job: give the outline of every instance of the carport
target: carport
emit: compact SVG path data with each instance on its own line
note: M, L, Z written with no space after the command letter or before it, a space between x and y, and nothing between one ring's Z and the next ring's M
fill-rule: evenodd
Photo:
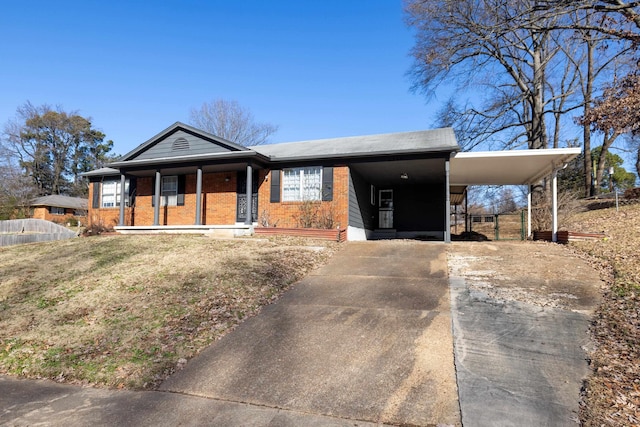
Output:
M557 172L566 167L569 162L580 154L581 148L563 148L561 149L547 149L474 152L459 152L452 155L447 176L448 199L453 204L461 203L463 199L462 195L466 195L466 187L472 185L528 185L528 211L527 236L531 237L531 186L551 174L552 204L552 240L557 242L558 221ZM448 232L450 240L450 227Z

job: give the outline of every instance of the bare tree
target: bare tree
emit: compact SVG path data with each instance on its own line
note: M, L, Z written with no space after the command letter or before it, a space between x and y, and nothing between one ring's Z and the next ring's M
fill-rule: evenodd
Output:
M209 103L203 103L199 109L192 109L190 113L190 124L212 134L243 146L250 146L263 144L267 142L269 137L278 130L277 126L267 123L262 123L256 122L251 112L247 109L241 106L237 101L220 99L217 99Z
M30 202L38 193L30 177L26 176L12 158L9 152L0 144L0 220L28 217L29 213L28 211Z
M502 149L527 144L528 148L558 147L566 143L563 134L564 125L579 109L585 117L605 83L617 73L623 73L633 50L630 38L616 38L609 35L614 28L621 34L627 34L629 9L619 23L603 12L602 5L595 7L595 3L607 3L608 13L621 12L612 2L578 1L581 7L573 7L564 2L545 2L541 0L411 0L407 4L410 25L416 28L416 44L412 52L416 61L413 70L417 88L428 94L442 82L455 83L461 88L475 88L474 97L484 96L484 101L460 101L460 94L469 90L458 90L454 99L450 100L440 112L438 125L454 126L464 149L470 149L482 144L490 146L497 143ZM583 127L585 195L591 195L599 186L592 186L591 144L592 128L587 123ZM604 134L601 155L593 174L600 181L607 152L619 134L598 129ZM534 200L541 197L541 187L534 188Z

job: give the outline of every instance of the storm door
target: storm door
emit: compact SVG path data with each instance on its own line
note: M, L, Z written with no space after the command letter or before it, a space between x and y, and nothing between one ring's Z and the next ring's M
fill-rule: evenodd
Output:
M246 170L238 173L237 178L237 215L236 222L243 222L246 220L247 208L246 185ZM258 214L258 173L254 170L252 176L253 180L252 193L252 222L257 222Z
M389 229L393 228L393 192L392 188L387 190L379 190L379 229Z

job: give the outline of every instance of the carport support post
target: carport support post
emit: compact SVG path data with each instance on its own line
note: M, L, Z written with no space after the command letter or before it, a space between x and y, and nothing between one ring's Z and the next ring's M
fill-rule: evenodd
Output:
M160 170L156 170L155 175L155 183L154 204L154 226L159 226L160 208L160 204L161 196L160 198L161 186L161 175Z
M554 169L552 176L552 241L557 243L558 219L558 211L557 188L557 169Z
M120 191L119 222L119 226L124 226L125 224L125 193L126 177L124 173L121 173L120 187Z
M532 219L531 215L532 213L532 196L531 187L530 183L527 187L527 238L531 238L532 236Z
M196 179L196 206L195 225L201 225L202 220L201 219L201 204L202 182L202 166L198 166L197 170Z
M252 165L249 163L246 170L246 214L245 225L251 225L252 223L252 180L253 182L252 175Z
M445 225L444 240L446 244L451 242L451 212L450 205L450 162L448 158L445 162Z

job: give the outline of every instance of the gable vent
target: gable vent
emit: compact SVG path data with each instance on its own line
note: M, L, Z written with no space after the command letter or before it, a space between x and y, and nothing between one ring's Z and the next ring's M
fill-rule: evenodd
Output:
M179 138L178 138L173 141L171 150L174 151L180 151L187 150L190 148L189 143L185 138L181 137Z

